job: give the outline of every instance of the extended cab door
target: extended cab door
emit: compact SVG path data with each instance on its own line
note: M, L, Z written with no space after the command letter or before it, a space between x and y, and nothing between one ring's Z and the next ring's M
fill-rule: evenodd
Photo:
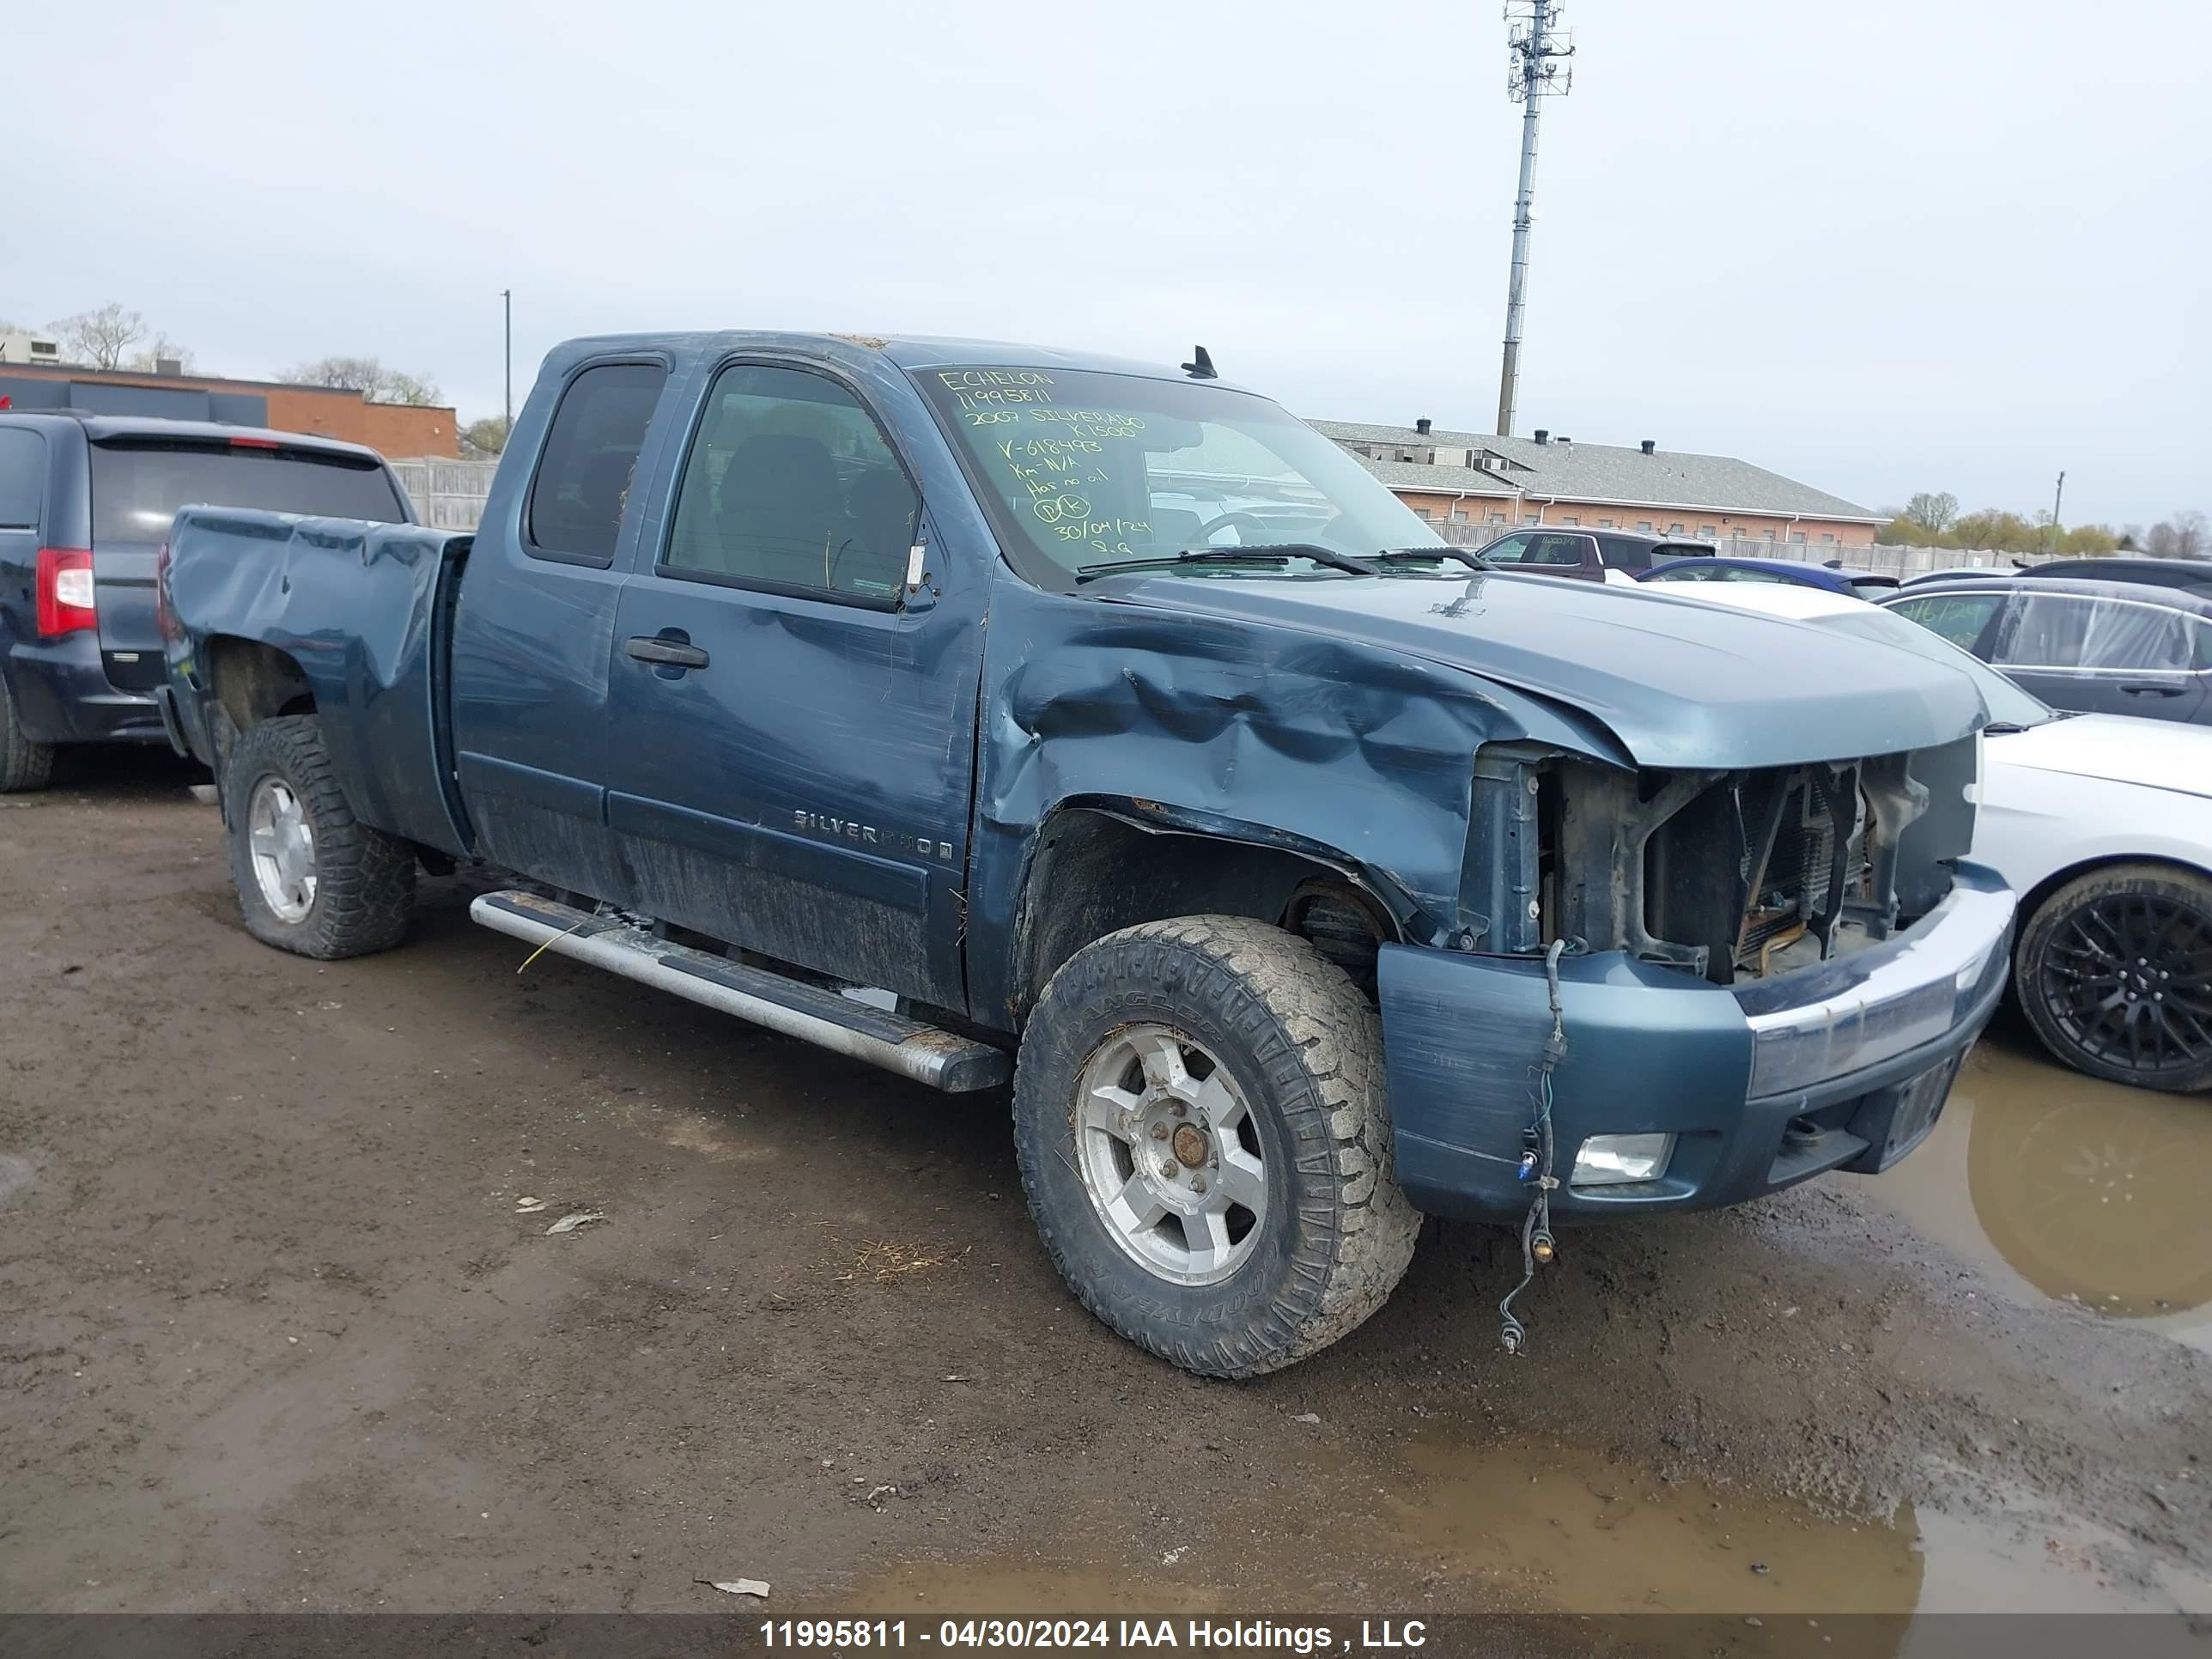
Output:
M670 373L664 361L586 361L531 398L509 453L520 461L542 430L535 465L509 494L504 465L465 568L453 629L451 706L456 769L479 852L487 860L599 899L626 901L627 883L605 821L609 680L618 595L626 574L617 551L635 540L643 492L632 490ZM550 416L538 406L541 394L553 404Z
M960 958L983 583L932 568L933 584L907 591L910 550L930 536L927 511L908 465L856 386L817 365L753 359L716 368L684 455L670 458L675 494L656 545L640 547L615 627L609 816L642 910L774 957L955 1010L966 1006Z

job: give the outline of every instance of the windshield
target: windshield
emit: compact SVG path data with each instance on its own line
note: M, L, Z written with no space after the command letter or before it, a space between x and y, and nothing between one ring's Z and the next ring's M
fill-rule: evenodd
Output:
M91 447L93 532L96 544L159 542L166 538L176 512L185 505L251 507L313 515L404 523L407 515L387 474L374 460L345 453L268 447L110 441Z
M1214 577L1279 572L1285 562L1300 576L1337 577L1343 574L1298 550L1298 545L1358 559L1388 550L1443 546L1438 536L1338 447L1269 400L1214 386L1109 373L1011 367L920 369L914 377L963 448L970 473L1009 556L1032 580L1069 586L1082 570L1127 562L1171 559L1188 550L1281 549L1272 565L1212 559L1146 568Z
M2063 716L2002 675L1921 624L1880 607L1854 608L1821 617L1820 624L1898 645L1967 674L1981 692L1991 724L2031 727Z

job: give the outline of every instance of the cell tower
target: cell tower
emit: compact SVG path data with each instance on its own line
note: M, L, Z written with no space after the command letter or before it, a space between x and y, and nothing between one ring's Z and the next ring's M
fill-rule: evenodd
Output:
M1511 434L1516 410L1519 350L1522 341L1540 99L1570 90L1574 46L1571 35L1555 28L1561 8L1557 0L1517 0L1504 9L1512 63L1509 71L1509 97L1525 106L1497 428L1498 436Z

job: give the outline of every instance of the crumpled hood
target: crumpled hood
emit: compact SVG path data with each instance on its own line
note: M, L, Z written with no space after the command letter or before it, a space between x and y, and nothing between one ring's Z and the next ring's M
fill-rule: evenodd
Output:
M2024 731L1990 738L1985 753L1988 762L2165 789L2212 799L2212 729L2170 721L2120 715L2081 714L2054 720Z
M1625 587L1566 580L1472 573L1466 580L1401 577L1312 579L1159 576L1114 585L1112 600L1351 638L1451 666L1582 710L1609 728L1639 765L1657 768L1748 768L1851 758L1945 744L1976 731L1987 717L1970 677L1909 650L1813 625L1678 599L1649 586Z

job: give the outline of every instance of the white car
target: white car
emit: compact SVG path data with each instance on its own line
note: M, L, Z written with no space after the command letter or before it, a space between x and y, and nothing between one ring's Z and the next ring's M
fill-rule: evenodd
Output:
M1920 625L1858 599L1795 585L1714 584L1676 590L1683 598L1759 611L1905 646L1952 664L1977 681L1993 718L1984 740L1972 856L1996 869L2020 896L2012 992L2039 1037L2062 1062L2107 1080L2179 1092L2212 1088L2212 729L2118 715L2059 713Z

